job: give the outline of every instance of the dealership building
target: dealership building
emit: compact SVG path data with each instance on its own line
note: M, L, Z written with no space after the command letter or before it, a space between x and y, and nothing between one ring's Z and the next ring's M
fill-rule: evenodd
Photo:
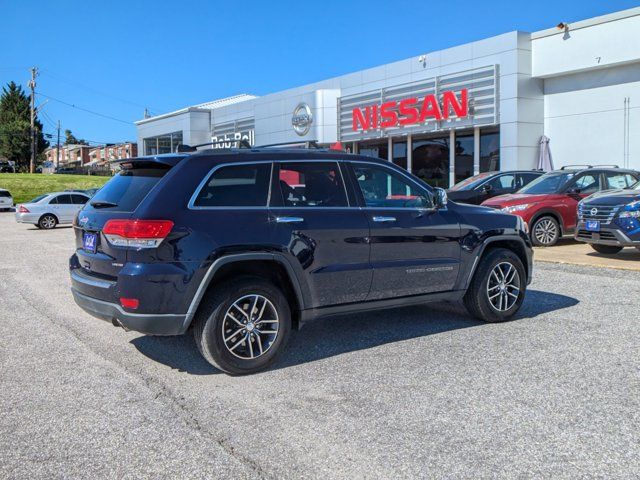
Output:
M139 151L145 154L170 153L181 143L192 145L224 140L215 147L233 146L241 138L254 145L315 140L322 145L340 144L349 151L385 158L413 172L431 184L444 187L483 171L537 168L541 137L548 137L555 167L571 164L613 164L640 170L640 7L576 22L550 18L553 28L533 33L516 31L473 42L263 96L243 94L136 121Z

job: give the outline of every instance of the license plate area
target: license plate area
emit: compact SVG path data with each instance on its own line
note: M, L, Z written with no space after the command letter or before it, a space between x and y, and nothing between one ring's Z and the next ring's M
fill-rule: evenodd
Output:
M95 254L97 251L97 234L93 233L83 232L83 248L84 250Z
M585 225L585 229L588 231L593 232L599 232L600 230L600 221L594 220L588 220Z

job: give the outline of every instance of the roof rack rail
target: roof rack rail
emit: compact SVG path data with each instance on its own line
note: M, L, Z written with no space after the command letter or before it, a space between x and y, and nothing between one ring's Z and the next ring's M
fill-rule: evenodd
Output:
M249 149L252 148L249 142L245 139L241 139L239 140L221 140L213 142L208 142L200 144L193 145L181 144L177 146L176 153L190 152L196 152L198 147L213 145L237 144L237 147L225 147L228 148L245 148Z
M255 146L252 148L265 148L285 146L298 147L302 147L308 149L314 148L315 149L320 149L317 140L307 140L309 141L291 142L285 142L269 144Z
M566 165L561 167L561 170L565 170L571 168L579 167L586 168L593 168L593 166L592 165L582 164L577 164L573 165Z
M609 168L620 168L619 165L615 164L600 164L598 165L594 165L594 167L600 168L604 167Z

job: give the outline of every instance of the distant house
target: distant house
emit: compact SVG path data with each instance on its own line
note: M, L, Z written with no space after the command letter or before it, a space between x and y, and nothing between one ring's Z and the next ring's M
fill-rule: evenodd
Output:
M46 149L44 153L47 162L51 162L55 165L64 166L82 166L88 163L90 159L89 154L91 147L87 145L73 144L68 145L60 145L59 152L59 161L58 158L58 150L57 146L53 146Z
M133 142L123 142L125 143L109 144L91 148L89 155L89 165L98 165L105 164L111 161L135 157L137 156L137 144Z

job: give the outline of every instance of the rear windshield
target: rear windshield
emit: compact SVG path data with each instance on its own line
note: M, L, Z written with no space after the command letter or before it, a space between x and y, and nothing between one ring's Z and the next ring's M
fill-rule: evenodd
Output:
M146 196L168 171L168 168L138 168L132 169L122 170L104 185L90 200L87 205L86 209L91 209L111 211L133 212L139 205Z
M46 198L50 195L49 194L46 194L35 197L34 199L33 199L25 203L37 203Z
M0 197L11 197L10 192L5 190L0 190Z

